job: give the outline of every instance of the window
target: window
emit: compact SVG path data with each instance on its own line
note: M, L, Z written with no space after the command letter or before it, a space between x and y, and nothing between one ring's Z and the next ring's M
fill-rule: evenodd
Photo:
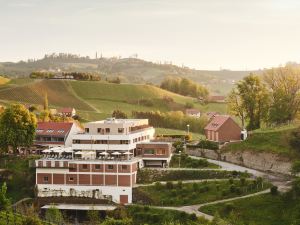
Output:
M101 166L98 164L95 165L95 170L100 170Z
M127 170L128 166L126 165L122 165L122 170Z
M87 164L83 164L82 167L82 169L87 170L85 169L89 169L88 168Z
M108 133L110 133L110 128L105 128L105 132Z
M144 154L151 155L152 155L156 152L155 151L154 149L145 149L144 152Z
M74 181L74 177L69 177L69 181Z
M77 139L73 140L73 144L80 144L80 140L75 140Z
M101 128L97 128L97 133L101 133Z
M39 132L37 133L42 132L43 132L43 129L37 129L36 132Z
M158 154L156 155L165 155L165 150L163 149L158 149L156 153Z
M108 168L109 170L113 170L114 169L114 165L108 165Z
M53 133L55 131L53 129L49 129L48 128L47 133Z
M49 180L48 176L44 176L46 177L43 177L43 181L46 182L50 181Z
M62 130L58 130L58 133L64 133L64 130L60 129Z
M88 133L89 133L89 128L85 128L85 132Z
M124 133L124 128L118 128L118 133Z

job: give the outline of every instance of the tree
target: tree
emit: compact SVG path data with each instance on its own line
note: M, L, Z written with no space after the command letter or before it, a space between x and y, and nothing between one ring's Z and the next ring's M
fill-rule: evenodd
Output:
M242 106L246 114L246 118L249 121L247 127L250 130L259 129L262 121L266 120L268 111L268 107L269 99L268 92L266 87L258 76L253 74L246 77L237 84L237 93L241 99ZM237 111L236 114L240 114Z
M245 108L243 104L243 102L240 95L239 94L237 89L235 87L230 93L227 98L227 102L229 111L229 113L235 116L239 117L242 123L242 127L245 128L245 122L246 112Z
M128 117L126 113L120 110L114 110L112 114L112 117L114 117L118 119L127 119Z
M10 147L12 147L14 151L18 149L18 147L22 146L27 147L31 146L33 142L35 134L35 131L37 124L36 118L34 114L29 112L24 106L19 104L15 104L5 109L3 113L0 118L0 144L1 148L6 150Z
M300 69L292 65L287 65L284 67L275 68L266 70L263 77L265 81L268 85L271 95L271 101L270 113L269 118L270 122L278 124L287 122L291 120L295 119L296 115L300 108Z
M45 218L47 222L53 223L55 224L59 224L63 223L63 218L62 214L58 208L53 205L49 208L48 208L45 214Z
M292 165L291 172L293 175L299 174L297 173L300 173L300 160L295 161Z
M44 99L44 111L48 111L48 99L47 92L45 92Z
M290 140L289 140L291 147L299 151L300 151L300 130L298 127L298 130L292 131L291 134Z
M94 225L99 224L100 222L99 216L99 212L93 209L91 211L90 209L87 213L87 215L89 222L89 224Z
M7 197L6 195L7 193L7 187L5 181L2 185L2 186L0 190L0 210L6 210L10 209L11 205L10 201Z

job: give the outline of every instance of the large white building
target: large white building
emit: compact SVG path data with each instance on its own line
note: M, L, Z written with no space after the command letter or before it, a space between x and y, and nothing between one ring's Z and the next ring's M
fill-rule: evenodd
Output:
M171 150L170 146L163 143L152 144L145 147L154 136L155 129L148 125L148 119L117 119L111 118L106 120L87 123L83 132L73 135L72 148L63 149L57 148L43 151L48 154L42 159L36 160L36 181L38 197L53 197L57 196L66 197L89 197L95 199L108 199L114 202L126 204L132 202L132 188L136 182L137 171L139 167L143 167L146 163L142 157L147 157L152 161L152 165L156 157L160 161L159 165L163 166L165 162L168 162L171 156ZM141 146L137 150L137 143ZM157 151L151 149L158 147Z

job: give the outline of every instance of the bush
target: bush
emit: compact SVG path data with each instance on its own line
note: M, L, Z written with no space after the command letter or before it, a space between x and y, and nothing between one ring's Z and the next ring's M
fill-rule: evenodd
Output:
M169 189L173 189L174 187L173 182L169 181L166 183L166 188Z
M226 203L224 207L224 210L225 214L230 214L235 208L235 207L234 203Z
M219 148L219 144L216 142L211 141L207 140L200 140L198 144L196 145L200 148L205 149L218 150Z
M155 182L155 187L157 190L161 190L162 186L163 185L159 182Z
M183 185L182 181L178 181L177 186L178 189L182 189Z
M273 195L277 195L278 193L278 187L276 186L272 186L270 189L270 193Z

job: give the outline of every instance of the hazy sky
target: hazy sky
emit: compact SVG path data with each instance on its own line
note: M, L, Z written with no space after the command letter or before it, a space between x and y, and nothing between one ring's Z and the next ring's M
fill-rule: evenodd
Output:
M254 69L275 66L290 61L300 62L300 1L294 0L104 0L0 0L0 61L16 61L29 58L41 58L45 53L60 52L66 52L95 57L95 51L102 52L103 56L116 56L127 57L137 52L139 58L154 61L171 61L175 64L188 66L201 69Z

